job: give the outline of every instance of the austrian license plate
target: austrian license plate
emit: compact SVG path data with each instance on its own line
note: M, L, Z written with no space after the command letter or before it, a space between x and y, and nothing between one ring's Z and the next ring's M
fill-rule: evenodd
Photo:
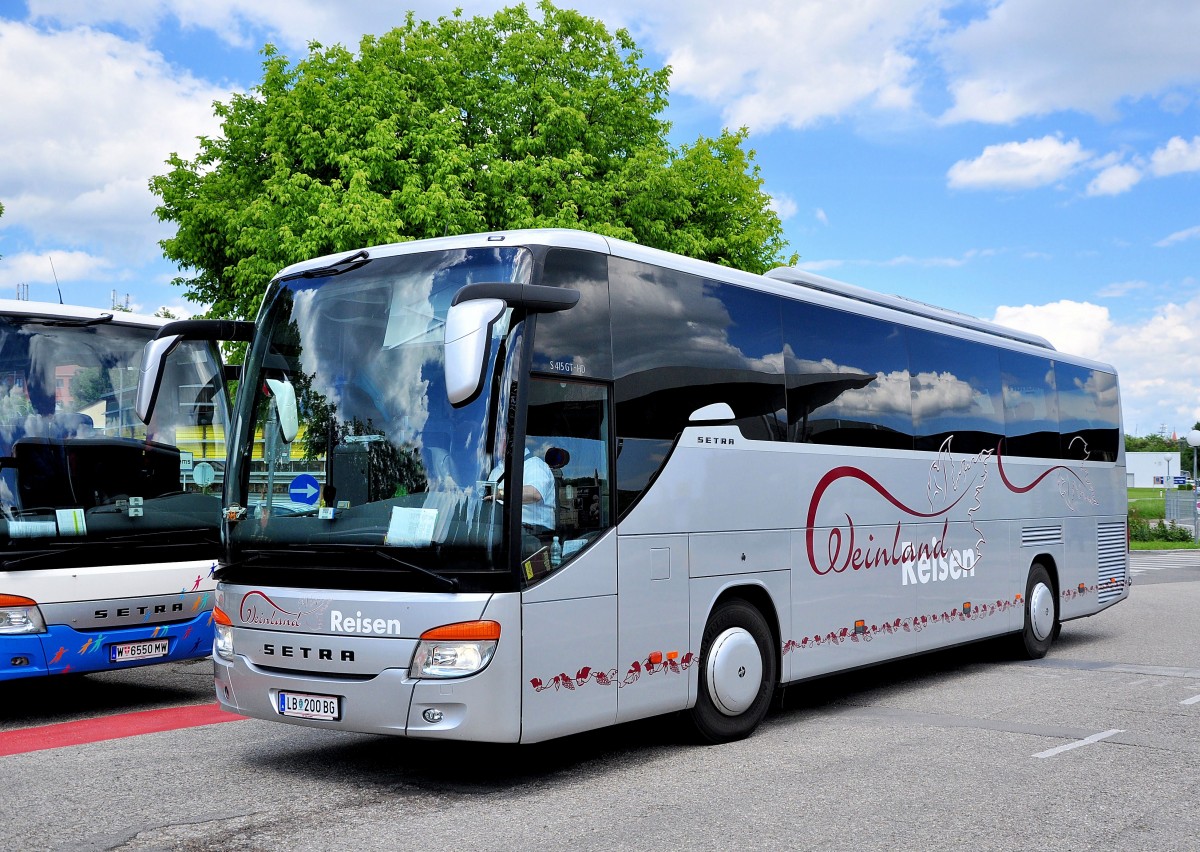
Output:
M340 716L340 698L336 696L319 695L289 692L281 691L278 695L278 710L281 715L300 718L324 720L338 720Z
M168 639L158 639L136 642L127 642L110 646L110 662L122 662L134 660L142 660L166 657L169 649Z

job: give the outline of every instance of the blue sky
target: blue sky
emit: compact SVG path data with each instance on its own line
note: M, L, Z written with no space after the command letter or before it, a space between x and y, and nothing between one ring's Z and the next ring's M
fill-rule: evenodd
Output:
M651 64L673 67L669 118L677 143L746 125L761 173L803 267L852 283L945 306L1043 334L1061 349L1113 363L1120 371L1127 433L1186 432L1200 417L1200 8L1194 0L848 0L580 0L561 3L630 30ZM457 3L290 0L0 0L0 204L0 296L11 297L26 283L31 299L58 301L55 272L65 301L108 308L116 300L148 313L163 305L186 315L203 309L187 305L157 244L170 230L155 219L147 183L173 150L190 157L198 135L220 132L210 104L256 84L265 41L298 59L310 40L354 46L363 34L385 32L411 11L432 18L461 5L466 14L489 14L507 3L466 0Z

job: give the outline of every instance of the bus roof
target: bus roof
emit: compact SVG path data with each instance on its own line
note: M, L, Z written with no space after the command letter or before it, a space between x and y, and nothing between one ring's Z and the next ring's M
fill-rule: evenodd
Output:
M786 294L789 285L833 297L835 302L843 299L916 317L1045 350L1058 351L1044 337L902 296L885 294L831 279L795 267L780 267L758 275L587 231L549 228L487 232L380 245L366 249L371 257L387 257L422 252L504 245L533 245L588 250L651 263L744 286ZM312 259L289 266L277 274L277 278L288 277L347 258L355 252L347 251ZM1071 356L1072 361L1088 362L1111 369L1089 359Z
M112 315L112 323L120 325L131 325L143 327L160 327L170 320L163 318L137 314L121 310L103 310L97 308L46 302L9 299L0 299L0 315L12 317L34 317L56 319L70 319L95 320L107 315Z

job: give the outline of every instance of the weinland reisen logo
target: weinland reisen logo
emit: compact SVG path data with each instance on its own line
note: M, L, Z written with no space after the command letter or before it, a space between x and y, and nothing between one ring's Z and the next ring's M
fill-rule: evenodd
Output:
M261 591L255 590L244 594L239 609L239 619L243 624L264 627L279 627L304 628L307 617L318 615L329 607L329 601L302 601L295 611L285 609L277 604Z
M857 467L843 466L828 471L814 490L807 517L806 550L811 569L820 576L892 566L898 568L903 586L970 578L974 576L985 539L973 520L987 476L985 465L990 452L962 459L950 458L948 440L931 469L928 485L929 511L918 510L904 504L869 474ZM817 517L821 502L828 490L838 482L855 482L866 486L907 518L896 521L890 533L877 538L875 533L861 533L856 527L854 517L848 513L843 514L844 523L817 525ZM949 546L951 514L958 514L969 524L972 537L977 537L973 547L954 549ZM913 542L915 537L905 530L905 523L925 523L942 520L938 535ZM818 557L817 534L826 535L825 553Z

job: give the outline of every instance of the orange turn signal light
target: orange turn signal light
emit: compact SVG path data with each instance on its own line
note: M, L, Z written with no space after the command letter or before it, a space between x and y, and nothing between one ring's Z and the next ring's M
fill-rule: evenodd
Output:
M0 607L16 607L37 606L36 601L26 597L8 594L0 594Z
M219 608L214 606L213 613L213 619L215 623L223 626L232 627L232 622L228 615Z
M500 639L501 627L498 622L487 620L478 620L444 625L428 630L421 634L420 639L426 641L494 641Z

